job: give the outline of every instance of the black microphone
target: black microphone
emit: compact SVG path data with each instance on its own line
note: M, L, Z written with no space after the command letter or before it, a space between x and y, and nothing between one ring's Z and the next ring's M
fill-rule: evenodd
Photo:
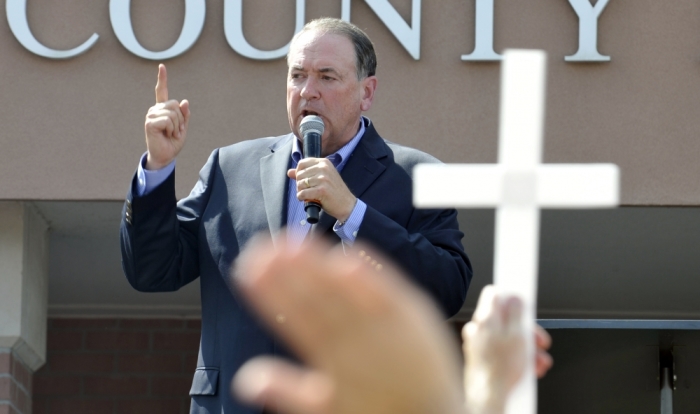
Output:
M319 116L313 115L309 115L304 117L300 125L300 131L303 141L303 158L321 158L321 138L325 127L323 121ZM313 225L318 222L321 208L319 203L311 201L306 201L304 207L307 217L306 221Z

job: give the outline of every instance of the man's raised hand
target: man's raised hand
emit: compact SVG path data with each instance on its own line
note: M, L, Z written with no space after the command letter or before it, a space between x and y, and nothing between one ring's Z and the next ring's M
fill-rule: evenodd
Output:
M180 152L184 145L190 114L189 103L186 99L179 102L175 100L168 100L167 72L164 65L160 63L158 73L158 80L155 88L156 104L149 109L145 122L145 131L148 153L146 165L147 170L158 170L170 164Z

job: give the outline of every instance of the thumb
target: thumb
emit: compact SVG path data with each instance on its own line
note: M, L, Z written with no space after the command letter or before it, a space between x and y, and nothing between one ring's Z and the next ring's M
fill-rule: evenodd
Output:
M505 302L503 305L503 320L506 332L512 335L515 335L521 332L522 326L523 303L520 298L514 296L505 298Z
M483 323L488 321L493 318L495 312L498 304L498 289L493 285L487 285L482 290L478 299L477 305L472 317L472 321L479 323Z
M187 125L191 114L189 101L185 99L181 101L180 106L181 111L183 115L185 121L185 125Z
M267 407L272 409L281 414L320 414L329 412L333 389L330 379L319 372L293 365L280 359L268 357L257 357L244 364L235 375L231 387L233 394L244 402Z
M168 101L167 71L164 64L160 64L158 70L158 78L157 83L155 89L156 99L156 103L160 103Z

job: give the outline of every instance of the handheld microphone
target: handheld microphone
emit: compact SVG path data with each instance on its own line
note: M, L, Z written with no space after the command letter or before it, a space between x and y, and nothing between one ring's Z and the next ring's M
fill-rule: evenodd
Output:
M309 115L304 117L300 125L300 131L303 141L303 158L321 158L321 138L325 127L323 121L319 116L313 115ZM311 201L306 201L304 207L307 217L306 221L313 225L318 222L321 208L319 203Z

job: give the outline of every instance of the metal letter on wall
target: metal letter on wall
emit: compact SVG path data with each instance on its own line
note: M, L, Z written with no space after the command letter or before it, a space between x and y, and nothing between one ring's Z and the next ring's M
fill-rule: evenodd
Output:
M138 41L135 36L131 22L130 9L131 0L110 0L110 19L114 32L118 39L125 48L134 54L145 59L156 60L160 60L169 59L181 55L191 48L197 40L201 33L204 25L206 8L205 0L185 0L185 16L182 30L179 37L173 46L164 51L156 52L145 49Z
M579 48L575 55L565 56L565 61L576 62L593 62L610 61L610 56L605 56L600 54L597 49L597 37L598 19L610 0L598 0L594 6L591 5L590 0L568 0L579 18Z
M341 5L341 20L345 21L350 22L350 14L351 8L350 6L351 0L342 0Z
M6 13L9 26L12 32L21 45L34 54L44 57L54 59L65 59L74 57L83 53L92 47L99 37L96 33L92 34L89 39L79 46L69 50L57 50L46 47L37 40L31 32L27 18L26 7L27 5L26 0L6 0Z
M284 57L287 53L291 42L284 46L278 49L270 51L259 50L248 43L243 32L243 19L242 0L225 0L224 5L224 30L227 41L234 51L250 59L263 60L270 60ZM294 33L298 33L303 27L305 23L305 0L296 0L296 16L295 29Z
M471 54L461 56L461 60L466 61L499 61L503 59L502 55L495 52L493 48L494 38L494 0L476 0L475 27L475 48Z
M372 9L412 57L416 60L420 60L420 40L421 18L421 0L412 0L412 5L411 26L408 25L388 0L364 0ZM347 19L349 22L349 3L346 10L346 1L344 0L342 8L344 19L347 12Z

